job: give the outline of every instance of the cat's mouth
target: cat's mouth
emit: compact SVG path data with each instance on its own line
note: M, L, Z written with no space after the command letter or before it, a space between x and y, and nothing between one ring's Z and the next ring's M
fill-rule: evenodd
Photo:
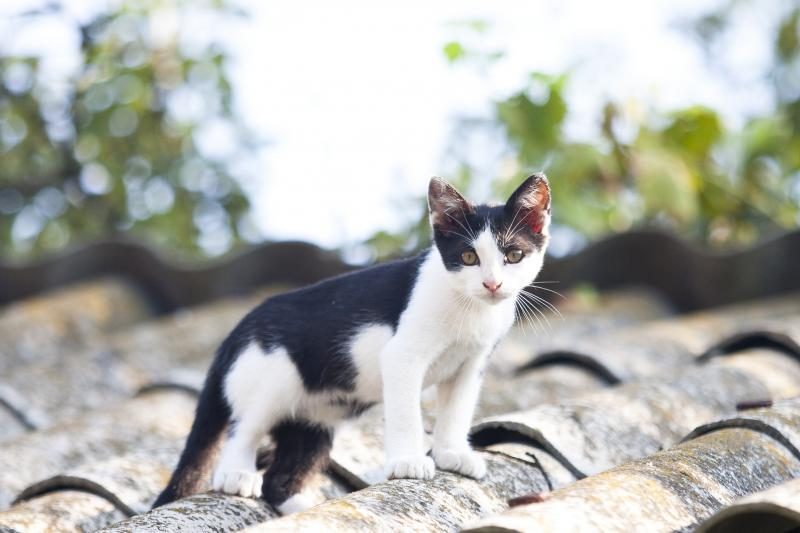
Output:
M500 303L508 299L511 293L502 292L498 291L494 292L485 291L485 292L480 293L479 298L483 301L490 304L495 304Z

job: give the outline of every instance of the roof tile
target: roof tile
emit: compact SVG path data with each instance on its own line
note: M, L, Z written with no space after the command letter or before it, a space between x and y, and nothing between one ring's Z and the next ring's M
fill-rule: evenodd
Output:
M23 435L12 441L0 445L0 509L6 508L26 487L44 479L64 473L80 466L111 459L133 449L155 453L165 449L172 450L173 456L168 462L174 461L192 422L196 398L181 390L161 390L151 392L104 410L89 413L78 419L47 429Z
M793 531L800 527L800 478L798 478L736 500L732 505L721 510L700 525L696 531L700 533L737 533L741 531Z
M8 305L0 310L0 373L4 374L11 369L26 363L55 359L62 355L64 348L78 346L93 340L100 334L132 325L148 316L150 309L146 301L134 287L118 279L106 278L78 284Z
M582 531L587 530L620 531L643 530L656 532L681 530L693 527L717 510L744 495L764 489L800 476L800 456L772 436L772 431L785 436L779 427L769 426L773 431L761 429L755 431L746 425L729 424L698 436L662 452L622 465L554 491L541 503L533 503L512 508L504 513L477 521L467 531ZM777 418L800 417L800 400L789 400L779 404ZM775 421L775 411L760 410L750 416Z
M87 492L74 490L65 490L48 494L35 499L23 502L0 514L0 531L8 531L4 528L21 533L48 533L62 531L92 531L107 525L123 520L127 517L105 498Z
M201 308L186 310L106 335L97 337L87 345L61 351L59 358L49 358L12 368L2 376L4 389L0 389L0 398L13 391L19 412L38 414L37 427L44 427L79 416L83 411L106 405L111 401L127 399L143 386L158 381L179 370L185 372L192 371L198 374L195 381L199 382L219 343L245 312L265 296L263 290L258 296L245 299L220 301Z
M528 364L532 367L538 366L554 357L563 362L573 357L577 364L586 364L581 360L590 359L620 381L654 375L662 375L666 372L692 363L694 359L718 351L718 347L727 339L755 328L760 331L771 325L779 332L790 334L800 333L800 295L795 294L786 297L735 305L704 312L695 313L674 319L653 321L634 328L629 328L596 337L573 339L561 347L541 353Z

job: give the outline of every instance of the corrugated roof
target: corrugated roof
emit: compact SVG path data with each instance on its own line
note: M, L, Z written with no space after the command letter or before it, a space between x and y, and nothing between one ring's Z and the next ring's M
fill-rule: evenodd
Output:
M759 528L764 531L793 531L800 527L800 479L794 479L768 489L738 499L729 507L724 508L702 523L698 529L698 533L733 533L741 531L753 531Z
M657 231L633 231L609 236L567 257L549 257L539 279L560 280L562 288L588 282L603 290L634 286L649 286L664 295L683 312L728 304L739 301L800 290L800 281L796 274L796 265L800 263L800 230L788 233L750 248L726 253L712 253L695 247L669 234ZM169 311L189 305L197 305L221 298L244 294L256 287L276 283L292 285L308 283L355 267L344 263L336 254L303 242L280 242L263 244L222 260L199 266L190 266L166 259L138 243L123 238L85 245L32 264L20 265L0 260L0 304L30 296L45 289L109 275L122 276L141 289L160 310Z
M645 458L624 464L549 493L542 501L517 506L501 514L480 520L468 527L467 531L554 531L675 531L691 529L715 512L745 495L800 477L800 399L777 403L773 408L754 411L703 426L692 432L678 445Z
M3 377L0 386L0 516L0 526L20 531L84 530L139 531L330 530L456 530L464 527L533 530L541 526L629 530L637 520L654 530L691 529L720 509L722 518L738 497L800 477L797 435L800 401L783 401L770 408L738 411L736 407L800 395L800 298L794 295L674 317L662 301L648 292L601 293L599 299L574 297L560 306L564 319L548 316L550 324L517 330L499 347L488 370L473 436L489 464L489 475L479 481L440 471L433 481L384 480L381 412L378 407L342 429L335 440L331 468L311 480L306 493L321 505L283 518L262 501L209 493L192 496L152 511L147 510L171 472L192 419L197 387L216 346L232 325L263 295L222 301L160 317L140 291L123 282L103 279L13 304L0 312ZM543 501L508 507L508 501ZM764 498L781 498L767 491Z
M145 385L163 381L184 381L199 385L209 361L220 341L242 316L269 292L263 290L247 298L221 300L205 306L181 311L165 317L137 321L126 328L95 332L74 343L62 343L62 338L43 335L38 343L44 354L54 354L29 362L20 357L21 350L3 352L3 356L16 361L7 365L0 389L0 405L6 403L23 416L31 419L33 428L43 428L63 420L68 420L87 410L129 397ZM94 296L95 286L86 286L76 290L74 309L76 315L81 316L87 308L81 296ZM39 320L46 323L60 320L60 314L53 316L45 310ZM128 300L115 295L116 305L124 306ZM29 329L20 327L22 339L27 338Z
M160 458L168 464L174 461L191 424L194 414L195 396L180 389L162 389L144 393L129 400L110 407L93 411L50 428L28 433L0 445L0 508L5 508L27 488L45 479L75 471L83 467L91 467L98 462L108 461L134 450ZM165 450L172 454L168 457L160 457Z

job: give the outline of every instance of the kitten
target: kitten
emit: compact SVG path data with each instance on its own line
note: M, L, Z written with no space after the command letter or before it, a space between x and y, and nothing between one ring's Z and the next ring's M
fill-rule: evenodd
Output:
M468 434L487 357L514 321L517 296L540 272L548 239L550 191L546 176L537 173L523 182L503 206L472 205L444 180L432 178L427 198L435 245L416 257L377 265L270 298L248 314L223 342L210 369L197 408L196 417L177 468L155 507L195 492L205 480L217 444L227 427L227 436L212 480L213 489L229 493L264 498L285 514L304 506L298 493L308 475L323 467L329 456L336 422L358 414L379 401L384 401L386 473L389 478L432 479L436 467L480 479L487 469L481 457L469 447ZM434 429L432 457L426 455L420 406L422 389L437 384L437 421ZM262 478L256 471L256 448L267 433L275 446L272 462Z

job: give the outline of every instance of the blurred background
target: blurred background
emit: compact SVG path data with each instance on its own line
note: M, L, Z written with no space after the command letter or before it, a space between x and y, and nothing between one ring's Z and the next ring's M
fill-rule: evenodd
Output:
M363 1L271 3L227 0L51 1L3 0L0 13L0 258L26 262L84 242L120 236L140 240L169 257L190 261L219 257L259 242L298 239L341 251L344 260L360 263L409 252L427 243L424 195L430 175L443 175L476 200L503 199L524 176L543 169L550 176L554 194L553 256L564 256L603 236L636 228L661 228L710 250L729 250L795 229L800 221L800 4L790 0L548 1L491 5L476 1L412 2L388 6Z

